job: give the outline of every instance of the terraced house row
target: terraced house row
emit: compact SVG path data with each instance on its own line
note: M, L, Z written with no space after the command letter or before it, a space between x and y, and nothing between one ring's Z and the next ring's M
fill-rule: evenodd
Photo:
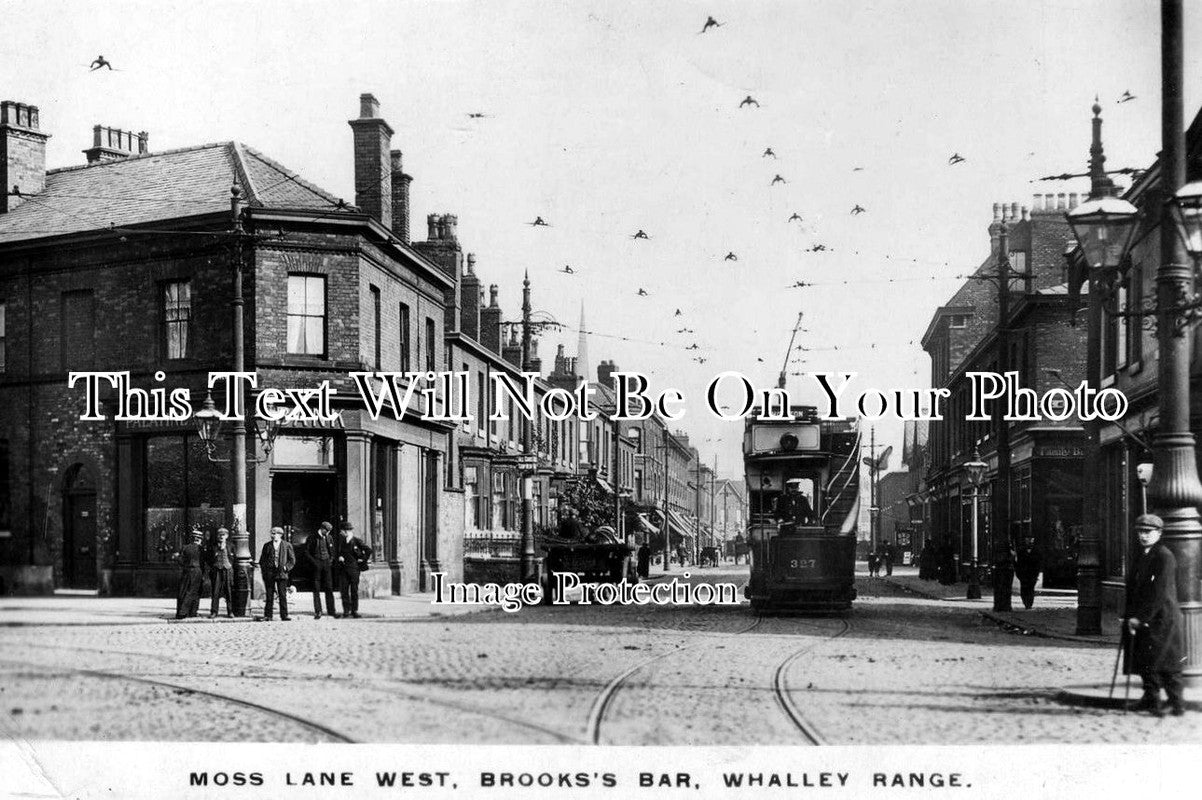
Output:
M473 255L462 252L454 214L429 214L425 241L410 237L409 182L376 98L364 93L352 127L356 195L353 207L253 148L232 140L153 153L149 135L96 126L81 166L46 170L46 140L37 106L5 100L0 108L0 292L0 578L6 591L41 592L66 587L144 594L170 593L177 578L172 557L188 530L230 526L244 515L253 553L274 524L299 541L323 520L350 521L374 549L376 565L363 576L368 592L403 593L425 589L437 570L458 581L464 577L465 541L515 539L520 529L522 475L533 472L534 527L552 528L564 487L589 479L634 501L645 466L636 437L608 421L486 420L493 373L518 374L523 356L512 326L507 337L496 284L484 289ZM237 278L242 283L244 369L257 373L260 387L306 388L330 381L338 419L265 425L248 420L246 509L235 508L228 430L207 444L194 420L171 422L112 421L116 397L106 396L107 422L80 422L81 391L67 389L68 372L90 370L128 371L135 388L184 387L197 410L205 404L207 373L231 370L236 342L230 313ZM366 414L350 373L362 371L464 371L478 407L471 422L422 420L422 399L404 419ZM536 393L582 381L576 361L561 354ZM466 557L503 570L517 567L491 544ZM527 366L541 373L535 341Z

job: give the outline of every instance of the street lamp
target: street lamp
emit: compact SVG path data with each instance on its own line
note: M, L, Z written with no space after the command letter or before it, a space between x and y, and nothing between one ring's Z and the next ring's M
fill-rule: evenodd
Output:
M1148 484L1151 480L1153 472L1153 465L1150 463L1141 463L1136 466L1137 478L1141 488L1141 514L1147 514L1147 488Z
M215 457L214 453L221 438L222 416L216 409L211 393L207 393L202 409L193 415L197 425L198 435L205 447L208 460L215 463L230 463L232 459ZM271 420L257 420L255 424L254 434L261 443L264 451L264 456L245 459L247 464L259 464L268 460L274 448L274 443L279 431L278 423Z
M1066 213L1066 219L1081 249L1086 264L1091 271L1118 269L1126 256L1139 225L1139 212L1133 204L1119 198L1107 196L1089 200Z
M973 460L964 463L963 467L966 472L973 487L972 502L972 522L971 526L972 546L972 557L966 598L972 600L981 599L981 591L978 567L978 540L980 483L988 465L980 459L978 451L974 449Z

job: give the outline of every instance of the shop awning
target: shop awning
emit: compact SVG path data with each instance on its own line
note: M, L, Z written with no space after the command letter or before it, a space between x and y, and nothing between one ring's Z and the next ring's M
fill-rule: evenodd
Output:
M695 532L695 528L677 512L669 509L668 514L670 531L675 535L692 539Z
M647 514L639 513L637 516L639 522L639 526L645 533L658 534L659 528L651 522Z

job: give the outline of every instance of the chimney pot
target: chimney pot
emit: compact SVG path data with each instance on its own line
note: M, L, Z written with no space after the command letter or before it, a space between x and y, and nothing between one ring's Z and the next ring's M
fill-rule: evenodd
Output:
M1057 210L1066 210L1066 193L1058 193L1056 197L1057 197Z
M376 119L379 115L379 103L372 93L362 93L360 96L360 119Z
M490 299L489 308L495 308L499 306L498 301L498 297L499 289L497 284L490 284L489 289Z
M13 101L1 101L0 106L0 215L24 203L24 197L8 195L15 185L24 196L40 193L45 187L45 144L50 135L40 131L38 107ZM13 128L23 129L16 132Z
M1033 197L1032 208L1031 206L1033 212L1037 212L1042 211L1042 194L1034 194Z
M1019 203L1013 201L1010 206L1010 217L1012 221L1019 219Z
M1069 193L1068 198L1068 209L1071 210L1076 208L1078 204L1078 200L1079 194L1074 192L1075 193Z
M466 261L467 263L467 275L473 275L475 274L474 270L476 261L476 255L473 253L468 253Z
M436 241L439 237L439 228L438 215L434 214L428 214L427 218L428 234L427 239L430 241Z
M1030 215L1028 207L1024 205L1021 208L1021 219L1024 221L1030 221Z
M1055 210L1055 194L1044 194L1045 202L1044 211L1051 212Z
M995 202L993 205L993 221L1000 221L1002 217L1001 210L1001 204Z

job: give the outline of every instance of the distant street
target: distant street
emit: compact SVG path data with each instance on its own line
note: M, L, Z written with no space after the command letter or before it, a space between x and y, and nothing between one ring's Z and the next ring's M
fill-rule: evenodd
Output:
M1202 736L1202 714L1158 720L1142 715L1061 706L1051 700L1059 685L1109 680L1114 659L1111 647L1020 635L980 616L985 606L929 599L861 573L857 605L848 617L752 616L749 607L534 607L511 615L496 611L438 614L416 597L364 601L364 620L311 619L307 594L296 598L293 622L167 621L171 601L83 597L5 598L0 610L0 701L9 733L25 738L227 740L236 714L239 740L654 744L896 744L1189 742ZM699 570L702 580L744 582L746 566Z

